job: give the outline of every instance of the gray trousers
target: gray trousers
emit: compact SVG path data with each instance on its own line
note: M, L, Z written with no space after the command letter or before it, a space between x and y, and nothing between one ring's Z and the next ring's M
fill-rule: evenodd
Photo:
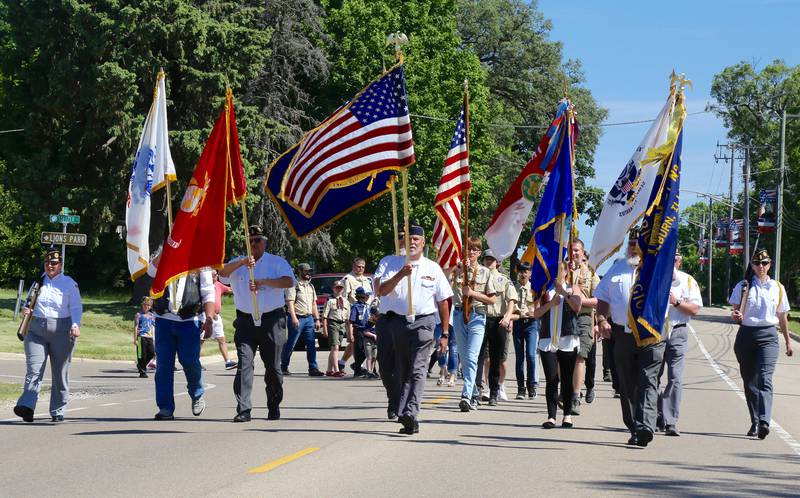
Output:
M251 395L254 381L254 360L257 349L265 366L264 378L268 409L272 410L278 407L283 398L283 378L280 368L281 354L283 346L287 340L287 330L286 315L282 307L261 315L261 326L255 327L251 314L237 310L237 316L234 322L235 333L234 340L236 346L238 361L233 387L237 405L237 413L248 412L252 409Z
M17 402L17 406L22 406L35 410L46 367L47 358L50 358L52 383L50 399L50 416L62 415L69 399L68 373L75 341L69 334L72 322L72 318L50 319L33 317L31 321L28 333L24 340L24 348L26 356L26 374L23 392Z
M430 356L434 333L435 317L431 315L416 318L414 322L409 323L404 315L393 315L386 320L393 339L395 354L395 366L399 384L398 415L410 417L416 420L424 393L428 360Z
M634 435L637 431L646 430L655 433L656 427L658 396L658 377L664 356L665 346L663 342L642 347L637 347L633 334L625 333L622 326L612 325L614 342L614 359L618 374L623 421L630 432Z
M387 394L388 405L387 410L396 414L398 413L398 406L400 391L399 380L396 369L395 353L394 342L390 325L390 319L384 315L380 315L376 324L376 330L378 350L378 359L380 376Z
M764 327L757 327L741 326L737 334L734 345L734 351L740 366L740 371L744 386L745 396L752 424L764 423L769 424L771 419L773 395L773 376L780 349L777 331L774 326Z
M688 349L688 326L681 326L673 330L669 338L665 343L664 359L659 374L659 379L663 374L663 370L667 370L667 383L663 391L659 392L658 406L659 414L661 414L665 425L677 426L683 387L682 378L685 365L685 359Z

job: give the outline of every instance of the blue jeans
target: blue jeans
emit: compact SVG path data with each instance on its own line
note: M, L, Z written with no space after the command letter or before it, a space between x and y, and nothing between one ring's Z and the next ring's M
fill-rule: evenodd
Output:
M478 395L478 391L475 384L478 365L478 357L485 332L485 327L486 317L472 311L468 324L464 324L462 310L455 308L452 317L457 343L460 349L460 355L463 373L463 381L462 398L471 398Z
M520 320L513 321L513 343L515 352L516 364L516 373L517 385L519 389L532 388L537 385L539 381L537 348L539 337L540 320L535 319L523 324ZM527 358L527 370L525 367L525 361Z
M457 372L458 364L458 354L457 341L453 331L452 325L449 325L449 331L448 350L443 353L437 353L438 365L442 368L446 368L450 374L454 374ZM435 330L434 347L438 349L438 344L442 334L442 329L441 324L437 324Z
M299 338L302 334L304 340L309 370L317 369L315 335L314 318L310 315L298 319L300 325L296 328L293 326L291 318L287 319L288 324L288 339L282 350L281 357L281 370L287 370L290 362L292 353Z
M157 317L155 323L155 347L157 362L155 378L156 400L157 405L161 411L169 414L173 413L175 408L174 395L174 365L176 354L185 374L188 392L193 401L203 395L202 368L200 360L201 341L200 336L200 321L196 320L180 322Z

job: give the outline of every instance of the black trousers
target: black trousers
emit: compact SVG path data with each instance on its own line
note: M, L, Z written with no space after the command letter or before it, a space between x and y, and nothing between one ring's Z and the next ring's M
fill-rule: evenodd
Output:
M139 344L137 351L137 368L140 373L146 373L147 366L151 360L155 357L154 341L153 338L147 337L138 337Z
M254 359L257 350L266 368L264 378L268 409L273 409L279 406L283 398L283 378L280 367L280 359L283 346L287 340L287 325L286 316L283 308L279 308L261 315L261 326L256 327L250 313L244 313L238 310L236 318L233 323L235 330L234 342L236 346L238 361L233 387L237 405L237 413L252 410L251 394L254 378Z
M490 392L490 396L496 396L499 388L500 370L507 341L507 330L500 326L501 317L487 317L484 339L486 346L484 354L488 353L490 364L488 377ZM483 365L483 360L479 365Z
M400 394L400 381L396 369L396 363L394 341L386 315L380 315L376 324L376 331L378 347L378 359L380 376L387 395L388 405L388 410L394 413L398 413L399 400Z
M567 351L559 351L539 352L546 380L546 398L548 418L555 419L557 414L557 403L559 395L559 381L561 385L561 394L564 401L563 405L564 415L571 415L573 389L572 382L575 363L577 356L577 350Z
M354 343L353 354L354 361L353 368L355 374L359 374L363 370L362 366L366 358L366 356L363 332L360 332L353 326Z
M597 344L598 343L594 342L585 361L585 373L584 384L587 390L587 391L593 389L595 385L595 380L597 360L596 357Z
M614 337L612 333L612 337L608 339L603 339L603 353L602 358L604 371L610 371L612 380L612 387L614 391L619 392L618 376L617 375L614 358Z

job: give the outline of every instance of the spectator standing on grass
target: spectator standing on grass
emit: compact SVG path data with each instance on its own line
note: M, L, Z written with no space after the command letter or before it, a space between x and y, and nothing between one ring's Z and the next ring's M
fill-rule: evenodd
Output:
M23 308L22 312L26 315L33 314L24 342L26 370L23 392L14 408L14 413L26 422L33 422L35 410L48 357L51 364L52 386L50 396L50 413L52 422L61 422L64 418L64 411L69 399L68 376L72 353L77 339L80 335L80 327L83 311L81 298L77 283L71 278L62 273L63 260L60 251L52 250L45 255L44 272L38 298L34 309Z
M136 348L137 366L140 378L147 378L148 376L146 372L148 364L155 356L154 342L155 316L152 311L152 299L146 296L142 300L141 307L141 311L135 314L134 321L134 344Z

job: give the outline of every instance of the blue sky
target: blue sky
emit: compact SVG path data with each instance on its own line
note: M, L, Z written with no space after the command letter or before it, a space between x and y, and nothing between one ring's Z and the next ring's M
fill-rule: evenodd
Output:
M705 0L661 2L618 0L539 0L538 8L553 24L551 39L563 42L564 57L581 60L586 78L586 85L601 105L609 110L608 123L655 118L667 96L669 75L673 68L693 81L694 88L686 91L687 113L702 111L709 100L712 77L726 67L745 60L761 67L776 59L783 59L790 65L800 64L800 0L742 0L710 1ZM686 190L691 190L728 195L729 164L715 163L716 142L727 143L726 128L712 113L688 116L684 126L681 208L698 202L698 197ZM605 127L595 157L596 178L587 182L608 190L646 131L648 124ZM580 237L589 244L593 235L593 228L580 224ZM734 192L742 190L742 182L734 180Z

